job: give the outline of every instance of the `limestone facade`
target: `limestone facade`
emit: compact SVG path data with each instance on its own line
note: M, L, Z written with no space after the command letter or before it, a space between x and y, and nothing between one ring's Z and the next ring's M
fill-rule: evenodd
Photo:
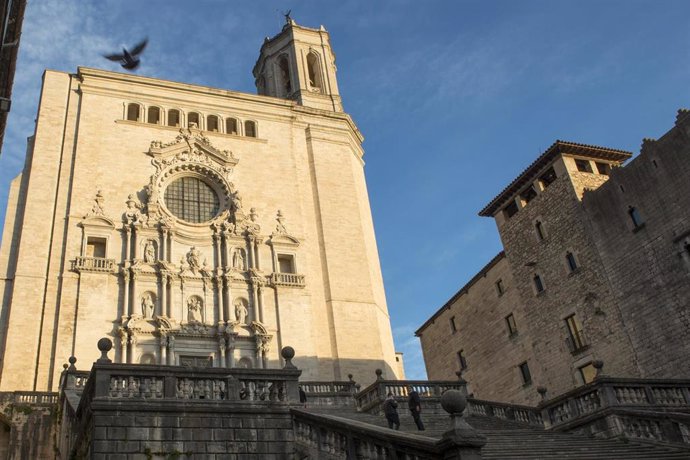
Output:
M3 304L0 318L1 390L56 390L62 366L72 354L85 364L98 357L94 345L104 335L116 342L115 362L225 367L278 367L281 347L291 344L297 351L296 363L307 380L344 380L349 373L365 384L380 367L388 378L396 378L397 366L363 169L362 136L351 118L343 112L335 78L335 62L327 31L306 28L289 21L278 35L265 41L255 70L260 96L86 68L73 74L45 71L35 133L29 143L24 171L12 184L0 253L0 292Z
M429 379L449 379L464 365L463 374L476 398L534 404L540 400L536 387L544 386L552 397L590 381L594 374L593 361L604 361L604 374L619 377L678 378L690 375L690 363L684 358L690 354L690 293L687 288L690 277L690 183L686 180L690 167L690 117L687 111L679 111L675 127L658 140L645 140L640 154L623 166L632 154L614 149L557 141L479 213L495 218L504 250L417 331L421 341Z

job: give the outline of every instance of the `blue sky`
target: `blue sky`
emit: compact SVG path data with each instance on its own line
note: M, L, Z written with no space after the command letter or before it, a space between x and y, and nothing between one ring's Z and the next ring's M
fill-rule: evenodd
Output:
M408 378L425 378L422 355L413 332L502 248L492 219L477 217L477 212L557 138L637 151L643 137L658 137L671 127L678 108L690 106L690 2L666 0L525 1L411 1L355 0L271 1L123 1L30 0L26 12L10 117L0 160L0 215L4 216L9 182L23 167L26 138L32 134L43 69L74 71L78 65L121 70L100 56L147 36L151 39L138 74L160 78L255 93L251 71L264 37L276 34L284 23L280 12L292 8L292 17L302 25L328 28L337 58L338 80L346 111L352 115L365 137L366 173L396 345L404 353Z

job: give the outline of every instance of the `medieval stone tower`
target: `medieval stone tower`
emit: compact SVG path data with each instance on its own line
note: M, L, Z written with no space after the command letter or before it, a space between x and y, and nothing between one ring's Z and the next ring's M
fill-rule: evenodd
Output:
M364 383L374 377L374 369L383 368L386 378L396 378L395 355L363 170L362 136L350 117L343 112L336 80L335 59L326 30L305 28L289 21L278 35L264 42L254 70L259 96L85 68L71 74L46 70L34 135L29 144L24 172L12 182L0 256L0 343L2 353L1 390L55 390L62 365L74 354L85 368L96 358L95 342L105 334L115 341L117 362L220 367L278 367L280 347L291 344L297 351L296 363L307 380L339 380L351 373Z

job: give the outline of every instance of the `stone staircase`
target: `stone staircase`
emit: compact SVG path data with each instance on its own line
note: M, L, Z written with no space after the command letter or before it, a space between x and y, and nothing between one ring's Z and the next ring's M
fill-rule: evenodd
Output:
M613 439L601 439L566 433L555 432L525 425L518 422L502 420L495 418L472 415L465 420L488 439L482 450L482 459L509 460L556 460L652 460L681 459L690 460L690 449L684 450L680 448L656 444L629 442ZM426 431L418 431L411 417L405 411L400 410L401 431L436 439L440 438L444 432L450 429L449 415L439 415L423 414L422 419L426 427ZM354 409L340 408L336 410L323 408L308 409L309 412L354 420L382 427L388 427L385 417L362 413L358 413Z

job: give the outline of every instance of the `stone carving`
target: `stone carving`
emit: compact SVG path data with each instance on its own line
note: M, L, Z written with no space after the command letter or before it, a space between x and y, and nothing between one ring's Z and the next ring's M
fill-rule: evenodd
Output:
M275 230L275 234L287 235L288 233L286 228L284 224L284 220L285 220L281 210L278 210L277 213L277 218L276 216L277 224Z
M232 264L233 268L242 271L246 270L245 258L244 254L244 250L240 248L236 248L233 253Z
M247 320L248 310L246 306L246 301L240 298L235 301L235 317L238 324L243 325L247 324Z
M96 193L96 197L94 199L94 203L91 210L90 214L93 215L104 216L104 210L103 206L104 202L104 197L102 193L102 190L98 189Z
M156 259L156 251L154 242L152 240L148 240L144 248L144 261L148 263L154 263Z
M192 246L186 256L186 259L190 269L195 273L198 271L201 266L200 261L200 254L199 250Z
M203 301L197 296L192 296L187 300L188 312L188 322L193 322L202 323L202 313Z
M145 224L147 221L147 217L144 213L144 207L134 194L130 194L126 202L127 206L127 209L124 214L124 218L125 222L129 224L138 223Z
M153 296L150 292L145 292L141 299L141 308L143 317L149 319L153 317L154 308L155 306Z

